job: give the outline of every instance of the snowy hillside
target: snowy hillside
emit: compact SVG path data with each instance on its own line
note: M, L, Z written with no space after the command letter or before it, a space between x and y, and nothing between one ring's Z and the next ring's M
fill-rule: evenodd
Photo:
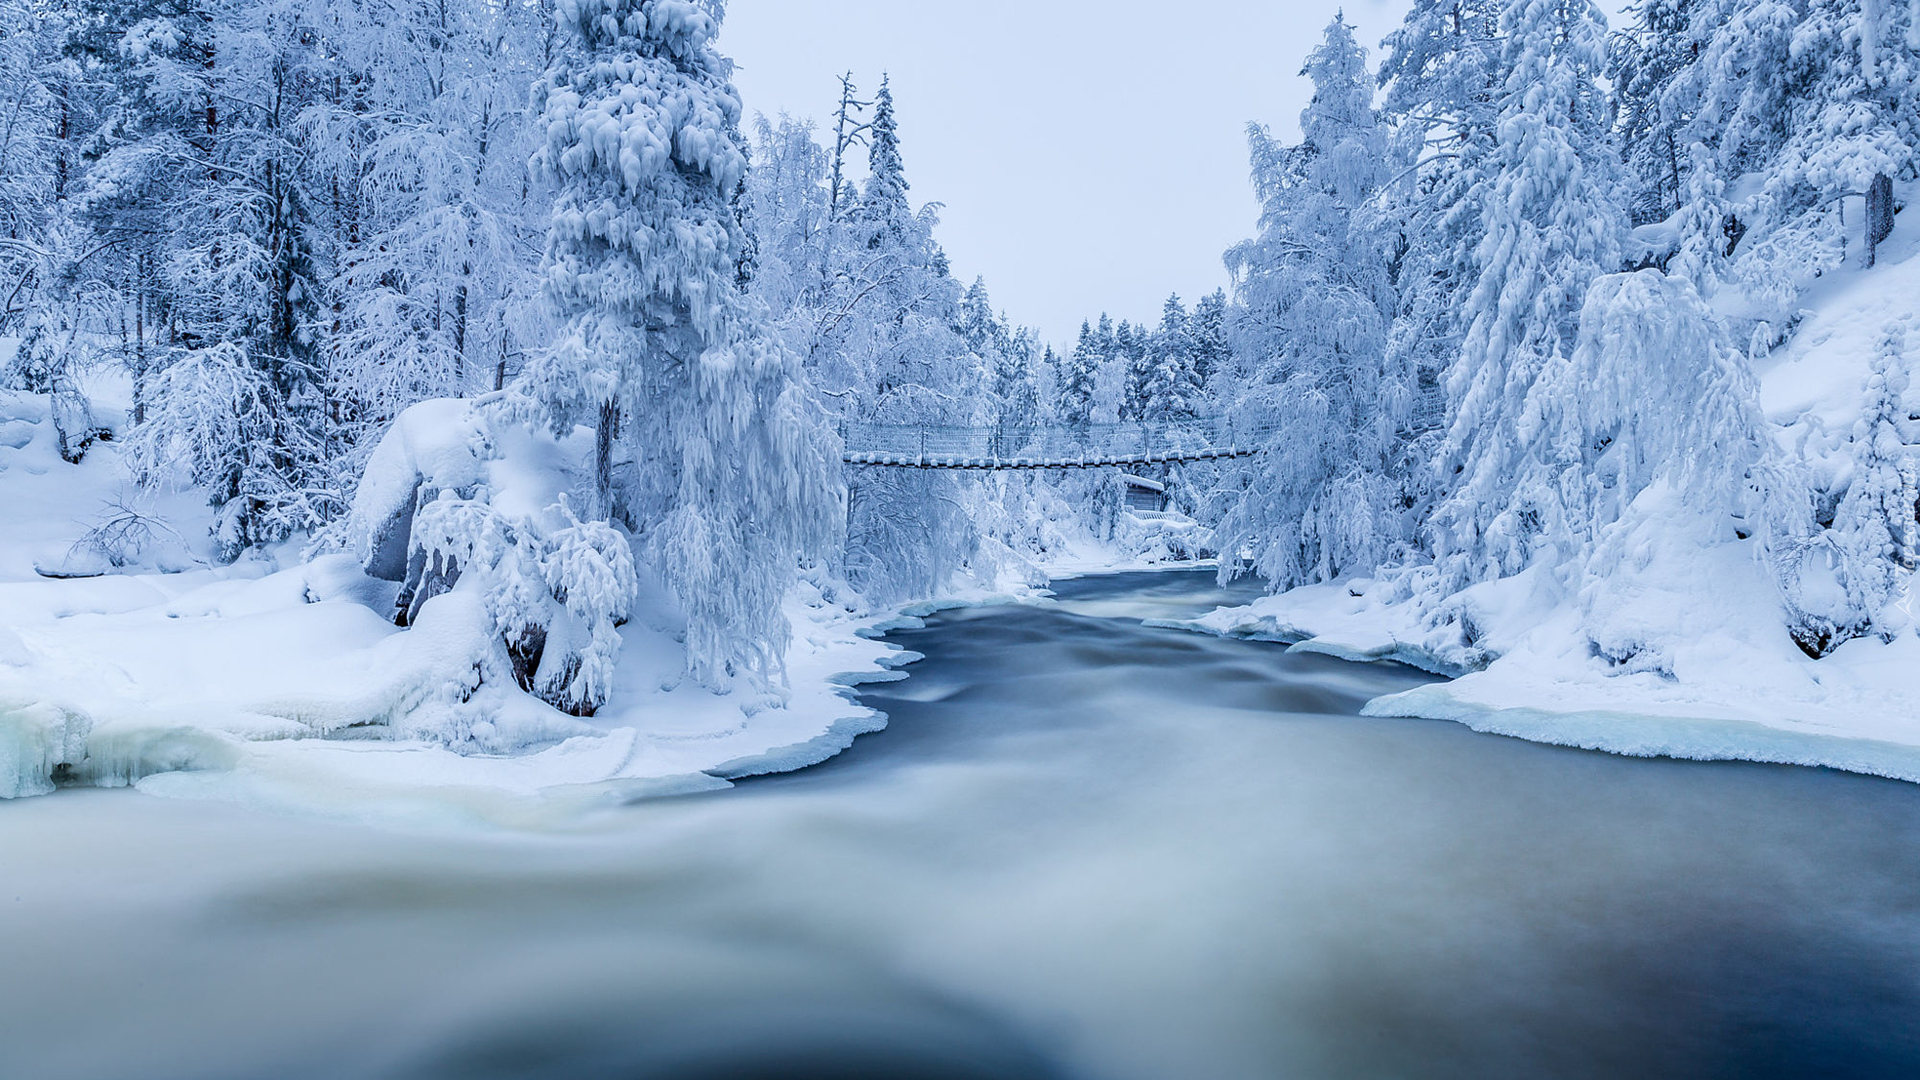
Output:
M1806 763L1920 782L1920 638L1912 630L1916 593L1912 576L1905 577L1883 634L1851 638L1818 660L1796 647L1774 578L1753 537L1703 543L1684 526L1691 510L1670 491L1648 491L1638 525L1618 542L1625 557L1605 579L1567 584L1545 568L1476 586L1461 595L1460 617L1475 628L1463 638L1456 620L1438 621L1390 582L1361 577L1308 586L1179 625L1197 631L1289 643L1293 649L1358 659L1393 658L1458 679L1373 701L1368 714L1455 720L1478 730L1634 755ZM1757 357L1758 395L1782 453L1799 462L1825 491L1846 487L1875 355L1889 325L1913 325L1920 291L1920 218L1904 214L1870 270L1855 266L1827 274L1801 295L1797 325L1783 343ZM1902 359L1910 378L1920 382L1920 332ZM1739 310L1737 294L1721 305Z

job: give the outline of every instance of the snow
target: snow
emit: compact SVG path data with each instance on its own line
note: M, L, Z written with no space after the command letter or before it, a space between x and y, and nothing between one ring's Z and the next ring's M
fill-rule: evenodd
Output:
M1627 575L1603 624L1635 633L1665 653L1644 670L1632 671L1594 653L1576 611L1551 603L1535 579L1523 576L1480 587L1470 602L1488 635L1469 648L1452 628L1425 628L1411 604L1394 602L1387 584L1359 579L1298 589L1190 620L1161 621L1157 625L1289 645L1291 651L1321 653L1355 661L1392 660L1455 678L1369 702L1365 715L1453 720L1475 730L1622 754L1708 760L1744 760L1827 767L1920 782L1920 690L1911 673L1920 670L1920 639L1908 633L1889 645L1870 638L1854 639L1823 660L1809 660L1786 638L1765 572L1734 544L1656 562L1648 575ZM1498 652L1498 659L1475 671L1479 649Z
M1453 600L1447 618L1434 619L1409 597L1421 587L1420 571L1406 569L1299 588L1240 607L1166 624L1212 634L1284 642L1292 649L1358 660L1396 660L1456 678L1370 702L1367 714L1452 720L1481 731L1623 754L1710 760L1733 759L1826 767L1920 782L1920 639L1911 630L1916 593L1911 573L1903 576L1891 607L1907 616L1888 641L1873 633L1846 642L1825 659L1809 659L1787 635L1778 587L1750 540L1710 539L1714 530L1661 490L1648 492L1612 543L1620 558L1603 577L1583 582L1559 578L1543 567L1469 588ZM1861 412L1863 386L1885 327L1912 314L1920 282L1920 221L1901 220L1875 269L1832 273L1804 295L1805 315L1793 336L1756 365L1761 403L1780 443L1829 474L1848 468L1846 440Z
M479 665L493 646L494 622L479 592L458 590L431 597L405 631L390 621L398 584L365 574L359 551L304 559L292 545L229 566L53 579L36 574L33 563L64 552L85 528L72 509L126 495L129 486L112 443L97 446L78 467L60 461L47 438L44 397L0 397L0 431L21 445L0 449L0 492L18 509L0 540L0 799L46 794L59 782L138 789L159 796L211 798L365 820L531 822L631 799L725 787L731 778L806 766L837 754L886 718L849 700L847 686L894 677L911 657L873 638L895 612L867 610L825 580L802 581L789 594L784 611L794 627L784 690L718 695L685 678L684 630L661 596L642 596L643 614L621 628L612 696L592 720L568 716L512 687L476 686ZM376 457L357 522L376 522L412 500L415 486L490 490L496 507L551 506L573 445L534 435L493 435L509 452L483 455L465 403L432 402L412 409ZM210 513L192 491L167 504L181 535L204 536ZM377 530L359 526L370 547Z

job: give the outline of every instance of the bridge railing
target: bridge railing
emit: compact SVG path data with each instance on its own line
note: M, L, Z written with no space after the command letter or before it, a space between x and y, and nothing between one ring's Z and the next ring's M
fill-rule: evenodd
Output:
M1156 421L1138 421L1046 427L976 427L924 424L872 424L847 422L840 429L848 456L906 461L1117 461L1167 459L1232 452L1244 445L1251 448L1258 433L1238 433L1230 417L1219 416Z

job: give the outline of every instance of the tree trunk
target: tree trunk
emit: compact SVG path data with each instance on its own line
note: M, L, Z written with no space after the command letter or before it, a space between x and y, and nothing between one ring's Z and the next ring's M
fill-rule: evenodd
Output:
M614 504L612 488L612 459L614 443L619 434L620 408L616 401L607 400L602 402L596 435L594 469L596 505L593 512L600 518L611 522L614 512Z
M1869 187L1866 198L1865 228L1866 234L1866 265L1870 267L1875 264L1878 245L1887 239L1893 228L1894 214L1892 180L1890 176L1883 174L1874 178Z
M136 426L145 423L146 403L145 387L148 374L148 362L146 336L147 283L149 279L147 256L143 254L139 261L138 280L135 285L135 314L133 368L133 421Z

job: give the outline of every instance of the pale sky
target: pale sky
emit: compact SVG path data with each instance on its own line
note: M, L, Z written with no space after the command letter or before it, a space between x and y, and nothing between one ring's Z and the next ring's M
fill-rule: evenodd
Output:
M885 71L891 75L913 201L945 203L939 239L963 282L984 274L996 305L1017 323L1037 326L1052 343L1071 345L1081 320L1107 310L1117 318L1156 321L1169 291L1189 301L1227 283L1220 254L1253 231L1256 209L1247 177L1245 124L1257 119L1292 138L1311 87L1297 72L1336 10L1342 8L1377 63L1377 44L1405 12L1405 0L1243 0L981 0L938 4L905 0L731 0L719 47L739 63L736 79L750 113L809 115L824 128L837 96L836 75L850 69L869 96Z

